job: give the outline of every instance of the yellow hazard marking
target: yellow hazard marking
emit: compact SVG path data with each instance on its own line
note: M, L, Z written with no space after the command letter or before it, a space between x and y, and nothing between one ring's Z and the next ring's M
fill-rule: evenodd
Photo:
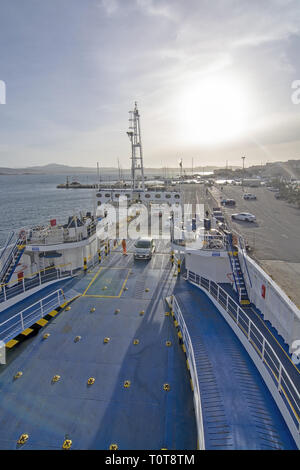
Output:
M44 326L48 323L48 321L42 318L42 319L39 320L35 323L43 327Z
M29 328L26 329L20 333L25 336L29 335L32 331L34 331L33 329Z
M15 345L19 343L19 341L13 339L11 340L6 343L6 347L10 349L11 348Z
M48 314L52 317L56 316L56 315L59 313L55 310L52 311Z

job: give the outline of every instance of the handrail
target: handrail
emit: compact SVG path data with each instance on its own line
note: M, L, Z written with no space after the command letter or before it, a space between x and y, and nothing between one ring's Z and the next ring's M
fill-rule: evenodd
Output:
M246 269L247 274L249 281L251 289L252 287L252 282L250 276L250 274L248 268L247 262L245 256L245 248L243 244L242 244L240 240L239 241L239 247L242 254L244 265ZM244 240L242 238L243 242L244 244Z
M11 241L15 233L13 230L8 236L4 246L2 249L0 256L0 260L1 259L5 252L5 251L9 245L9 244Z
M199 384L193 346L184 318L176 298L175 296L172 296L172 307L173 311L178 322L182 330L184 344L186 348L186 352L188 357L192 382L194 390L194 400L196 420L198 439L198 446L201 451L205 449L204 433L202 411Z
M29 278L30 279L34 276L44 272L51 269L56 269L64 267L70 265L72 265L71 261L70 263L63 264L59 265L51 266L48 267L35 272L29 275L25 276L22 277L22 281L24 278L24 280ZM0 282L0 289L4 287L7 287L8 285L16 282L16 280L11 280L11 281L1 284Z
M48 295L4 321L5 322L0 323L0 340L6 342L10 339L18 334L18 332L22 331L33 324L36 320L41 318L45 316L49 311L53 310L56 305L61 303L62 298L65 299L63 290L60 288ZM50 300L45 303L46 299L48 299L52 296L52 300ZM11 324L12 320L14 322ZM3 330L4 325L5 329ZM37 308L33 307L37 306Z
M226 311L234 321L246 337L249 342L257 353L271 375L277 384L277 389L279 393L282 391L286 401L288 404L287 408L296 426L298 434L300 431L300 393L294 383L276 352L268 341L258 329L247 313L247 311L242 309L234 299L219 285L215 282L198 275L188 270L188 279L193 283L208 291ZM257 335L257 331L261 335L262 339ZM220 292L223 298L221 299Z

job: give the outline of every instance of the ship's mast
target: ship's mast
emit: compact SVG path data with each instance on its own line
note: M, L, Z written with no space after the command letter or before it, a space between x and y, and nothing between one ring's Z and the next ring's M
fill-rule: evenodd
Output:
M129 121L130 123L129 130L127 133L131 142L131 146L132 154L131 158L132 162L131 169L131 175L132 189L138 189L137 174L140 171L142 190L145 190L144 177L143 158L141 136L140 117L139 112L137 106L137 102L135 102L135 107L133 111L129 111L130 115Z

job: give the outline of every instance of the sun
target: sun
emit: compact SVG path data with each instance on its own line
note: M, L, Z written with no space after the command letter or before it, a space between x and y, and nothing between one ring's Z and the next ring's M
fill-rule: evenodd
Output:
M181 137L186 143L195 144L203 144L212 145L234 140L244 134L247 128L250 106L246 91L240 82L231 78L212 77L203 79L196 83L192 84L183 92L179 104L179 108Z

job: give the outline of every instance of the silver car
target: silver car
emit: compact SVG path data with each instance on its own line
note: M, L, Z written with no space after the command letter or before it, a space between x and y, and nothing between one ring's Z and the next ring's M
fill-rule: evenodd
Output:
M153 254L155 250L155 244L153 239L147 237L143 237L136 241L134 245L135 249L134 254L134 259L151 259Z

